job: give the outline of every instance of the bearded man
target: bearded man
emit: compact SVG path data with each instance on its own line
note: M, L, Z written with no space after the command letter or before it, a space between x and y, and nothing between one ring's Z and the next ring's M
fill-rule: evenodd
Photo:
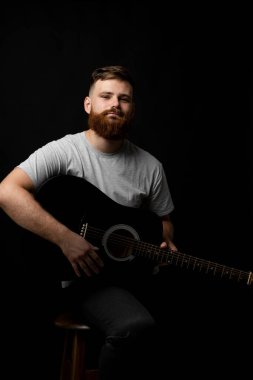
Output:
M105 380L141 379L151 375L153 367L156 371L160 367L155 360L155 354L159 345L151 344L151 338L156 330L156 321L151 308L143 300L149 301L151 297L140 266L140 281L134 281L132 274L100 277L100 274L106 272L106 266L101 254L102 246L97 246L91 238L72 229L54 216L36 199L36 191L45 185L49 179L61 176L71 176L84 179L118 205L133 209L147 209L159 218L161 226L161 237L157 249L176 250L173 240L173 226L170 215L174 207L162 164L151 154L128 140L127 135L134 116L134 82L128 70L121 66L107 66L95 70L91 76L89 94L84 101L84 108L88 115L88 126L87 130L65 136L55 141L51 141L37 150L10 172L0 185L0 205L7 215L19 225L57 246L70 264L75 278L66 284L66 288L71 297L78 300L83 317L96 329L103 334L104 342L101 348L99 361L100 379ZM103 207L97 208L96 200L90 198L84 191L81 201L92 203L99 223L109 215L110 211L103 214ZM154 277L158 267L154 264L150 277ZM34 271L39 264L36 260L36 252L34 252ZM122 227L123 214L119 215L119 222ZM134 249L131 245L131 257ZM144 227L147 220L143 220Z

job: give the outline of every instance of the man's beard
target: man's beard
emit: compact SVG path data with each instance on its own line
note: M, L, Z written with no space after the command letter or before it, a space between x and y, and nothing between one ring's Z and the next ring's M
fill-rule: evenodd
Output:
M88 126L91 130L95 131L97 135L106 139L113 140L121 140L125 138L132 124L132 116L128 115L128 116L123 115L120 111L110 110L105 111L99 114L94 113L92 109L88 117ZM105 116L111 112L115 112L118 116L117 119Z

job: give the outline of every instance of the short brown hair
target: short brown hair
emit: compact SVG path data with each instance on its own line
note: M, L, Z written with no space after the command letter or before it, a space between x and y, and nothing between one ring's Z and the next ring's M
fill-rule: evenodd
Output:
M134 87L134 82L132 77L129 71L126 67L118 65L114 66L107 66L95 69L92 73L91 75L90 84L90 90L96 81L100 80L117 79L128 82L129 83Z

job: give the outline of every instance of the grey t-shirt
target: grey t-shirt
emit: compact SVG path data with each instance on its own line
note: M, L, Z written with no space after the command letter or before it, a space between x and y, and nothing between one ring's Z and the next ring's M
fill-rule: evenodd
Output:
M114 153L104 153L97 150L90 144L84 132L73 134L69 134L57 140L50 142L37 150L33 153L23 162L17 165L27 173L37 189L50 178L59 175L71 175L83 178L94 185L109 197L121 205L138 208L145 204L148 208L159 216L163 216L172 212L174 207L162 164L156 158L146 151L137 146L128 140L125 141L121 149Z

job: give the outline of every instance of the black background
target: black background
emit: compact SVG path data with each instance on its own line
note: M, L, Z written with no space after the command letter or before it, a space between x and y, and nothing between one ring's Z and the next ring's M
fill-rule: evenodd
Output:
M136 81L136 120L130 136L133 141L156 156L164 165L175 206L173 216L176 230L175 241L179 249L187 253L247 270L253 269L251 237L252 195L252 160L249 115L250 76L249 72L251 31L249 25L247 10L211 8L163 5L159 1L154 4L121 2L99 2L95 1L58 4L41 3L3 6L1 10L1 35L0 88L1 94L0 123L0 179L37 148L49 141L67 134L81 131L86 125L86 117L83 107L83 99L87 94L89 77L94 68L110 64L123 64L130 68ZM11 286L22 278L22 260L19 255L18 231L9 219L1 212L1 250L3 249L1 269L4 286Z

